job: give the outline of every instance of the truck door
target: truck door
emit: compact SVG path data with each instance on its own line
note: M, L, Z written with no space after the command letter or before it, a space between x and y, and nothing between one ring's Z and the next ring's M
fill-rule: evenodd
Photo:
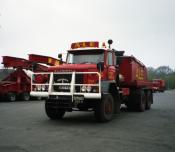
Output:
M109 51L107 53L107 58L108 70L107 72L108 80L114 81L113 80L115 81L116 75L116 70L115 66L114 61L115 60L113 52Z

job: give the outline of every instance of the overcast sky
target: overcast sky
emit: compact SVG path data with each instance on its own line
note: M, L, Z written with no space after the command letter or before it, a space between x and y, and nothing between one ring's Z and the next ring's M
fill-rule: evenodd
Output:
M24 58L28 58L27 54L32 53L57 57L57 53L65 53L68 48L69 50L71 42L96 40L99 41L107 41L110 37L114 42L112 47L119 50L125 50L127 55L134 55L147 66L151 66L155 68L162 65L168 65L175 70L175 0L0 0L0 56L7 55L15 56ZM0 62L2 62L2 58L0 58Z

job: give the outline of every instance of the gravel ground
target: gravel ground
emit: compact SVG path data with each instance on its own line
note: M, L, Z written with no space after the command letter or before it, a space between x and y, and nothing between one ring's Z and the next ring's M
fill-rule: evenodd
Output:
M78 112L66 113L64 119L55 121L49 120L45 114L44 107L44 101L16 102L0 102L0 152L115 152L175 152L175 90L173 91L167 91L164 93L156 93L154 96L154 103L151 110L142 113L136 112L127 112L127 110L123 107L121 114L116 116L113 121L106 123L97 123L92 112Z

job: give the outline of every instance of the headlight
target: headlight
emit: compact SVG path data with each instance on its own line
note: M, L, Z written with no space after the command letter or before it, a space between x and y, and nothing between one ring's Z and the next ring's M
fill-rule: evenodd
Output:
M81 88L81 92L91 92L92 88L91 86L87 86L83 85Z
M41 86L39 84L37 87L38 92L39 91L41 91Z
M46 86L42 85L41 89L43 90L41 91L45 91L46 90Z
M92 92L94 93L98 93L99 92L99 88L97 87L93 87Z
M91 86L87 86L86 88L87 92L91 92L92 88Z
M86 86L83 85L81 88L81 92L86 92Z

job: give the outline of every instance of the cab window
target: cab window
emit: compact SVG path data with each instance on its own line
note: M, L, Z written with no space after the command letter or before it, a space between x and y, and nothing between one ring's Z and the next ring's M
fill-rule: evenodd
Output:
M108 62L107 60L108 64L109 65L113 65L113 59L112 52L108 52Z

